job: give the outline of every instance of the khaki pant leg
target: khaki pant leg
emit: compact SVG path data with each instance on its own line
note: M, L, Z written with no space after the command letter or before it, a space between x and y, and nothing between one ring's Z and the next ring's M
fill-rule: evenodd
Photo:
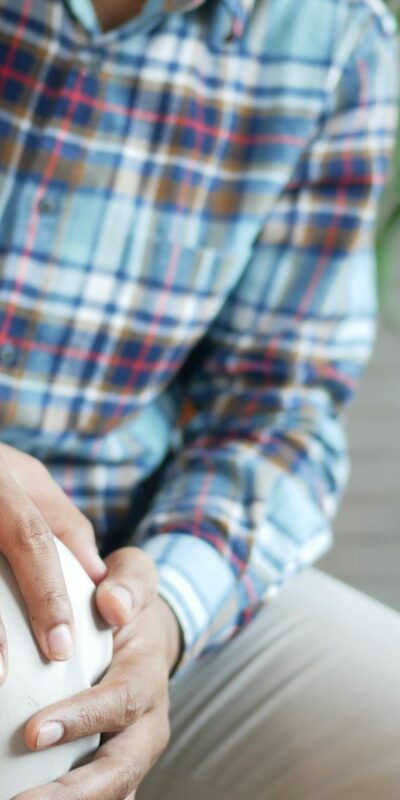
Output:
M318 571L310 570L290 583L239 637L219 652L198 662L177 679L172 689L172 741L166 753L139 790L136 800L326 800L396 800L400 795L400 615Z

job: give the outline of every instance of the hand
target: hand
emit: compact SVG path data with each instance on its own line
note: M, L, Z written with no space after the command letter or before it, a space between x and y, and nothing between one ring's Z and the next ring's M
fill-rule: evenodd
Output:
M63 541L75 555L93 580L98 583L106 574L106 567L98 555L91 524L71 502L41 463L32 457L4 444L0 444L0 552L8 561L24 598L35 637L45 657L51 660L64 660L70 657L73 651L73 619L53 534ZM0 686L5 682L7 674L7 652L6 633L0 618Z
M101 615L114 627L114 653L110 668L97 686L39 712L28 722L25 732L26 743L32 749L42 749L50 744L48 734L60 735L57 745L99 732L107 735L91 764L76 769L52 783L21 793L13 800L131 800L141 781L166 747L169 736L168 707L168 684L169 674L177 660L180 648L180 631L176 618L169 607L157 594L157 577L153 563L146 554L136 548L126 548L113 552L106 560L108 571L107 579L97 588L97 604ZM45 738L40 739L41 729Z

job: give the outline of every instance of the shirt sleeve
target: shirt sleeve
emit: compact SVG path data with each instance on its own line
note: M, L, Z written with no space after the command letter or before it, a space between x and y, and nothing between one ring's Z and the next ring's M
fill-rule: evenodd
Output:
M182 444L169 466L160 489L140 527L141 545L152 555L159 569L160 593L172 607L181 623L185 644L184 662L223 643L247 622L261 605L273 597L288 579L321 556L331 543L331 521L348 477L348 461L341 412L352 397L374 339L376 309L373 240L378 199L387 174L396 121L394 37L384 33L373 18L360 35L338 77L320 126L264 227L244 273L182 376L183 390L192 408L182 434Z

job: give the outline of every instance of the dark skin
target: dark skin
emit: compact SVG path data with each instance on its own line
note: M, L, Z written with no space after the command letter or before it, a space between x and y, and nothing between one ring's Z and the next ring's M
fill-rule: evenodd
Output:
M105 32L124 24L139 13L144 3L144 0L93 0L93 4L97 14L101 28Z
M91 525L56 484L42 464L24 453L0 443L0 552L7 558L22 593L37 642L45 657L50 660L66 660L71 656L74 646L74 622L53 538L59 537L76 556L97 585L96 600L98 611L114 630L114 645L112 662L100 684L82 693L42 710L27 722L25 733L26 745L34 751L97 733L106 734L91 764L73 770L52 783L21 793L17 800L133 800L134 793L167 744L168 736L169 675L180 653L180 631L175 615L157 593L157 575L153 562L145 553L133 547L116 550L103 563L97 553ZM0 618L0 686L7 683L7 670L13 671L14 664L7 657L7 636L12 638L12 630L5 630ZM62 733L60 738L49 743L48 724Z

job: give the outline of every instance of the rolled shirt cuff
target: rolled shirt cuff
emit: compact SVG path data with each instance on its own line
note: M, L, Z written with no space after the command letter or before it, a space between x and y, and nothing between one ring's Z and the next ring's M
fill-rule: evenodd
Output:
M206 648L211 636L213 640L219 637L214 625L216 618L223 631L218 631L225 639L235 627L235 619L236 601L234 601L236 582L233 572L222 556L208 543L189 534L169 533L149 538L140 545L154 560L159 576L159 594L169 604L176 616L181 627L184 645L184 650L178 670L189 663ZM226 606L226 614L221 612Z

